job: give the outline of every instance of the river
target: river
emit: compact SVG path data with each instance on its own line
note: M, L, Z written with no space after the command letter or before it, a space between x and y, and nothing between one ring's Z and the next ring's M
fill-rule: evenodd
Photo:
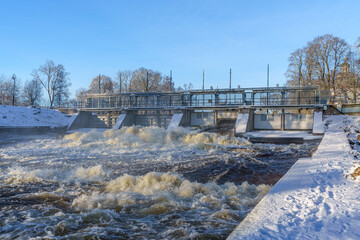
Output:
M0 239L200 239L225 239L279 179L284 175L298 158L311 156L318 144L311 143L283 145L265 144L253 144L245 139L225 136L183 128L179 128L169 132L158 127L139 127L135 126L115 130L78 132L59 138L54 134L30 135L0 134Z

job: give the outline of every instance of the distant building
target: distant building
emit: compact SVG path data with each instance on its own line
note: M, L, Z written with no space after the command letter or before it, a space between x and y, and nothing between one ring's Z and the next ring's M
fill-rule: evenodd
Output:
M336 78L336 90L337 88L336 101L338 103L357 103L358 86L355 75L353 72L349 71L350 69L350 64L348 63L346 58L344 58L344 62L340 65L340 70L342 70L338 74Z
M340 65L341 69L341 73L348 73L349 71L349 67L351 66L347 63L346 56L344 59L344 62Z

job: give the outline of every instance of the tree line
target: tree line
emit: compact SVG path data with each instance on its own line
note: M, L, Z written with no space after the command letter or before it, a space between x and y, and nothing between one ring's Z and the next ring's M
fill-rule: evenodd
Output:
M20 80L13 76L7 79L4 75L0 75L0 105L19 105L23 106L40 105L52 108L76 105L76 103L80 101L84 102L87 94L95 93L106 94L113 94L129 92L174 91L175 87L174 83L170 77L159 72L150 69L142 68L133 71L129 70L118 72L114 80L111 77L104 75L95 76L91 82L88 88L81 88L77 90L75 98L71 99L69 87L71 86L69 75L64 66L60 64L56 64L49 59L45 64L34 70L31 74L31 79L25 82L22 87ZM192 83L184 84L183 88L179 87L175 90L188 90L192 88Z
M84 102L87 94L114 94L132 92L166 92L177 91L190 90L194 87L191 83L182 85L184 86L175 88L175 84L172 80L171 76L163 74L160 72L145 68L144 67L135 70L131 70L119 71L113 81L111 77L104 75L95 76L92 81L88 88L81 88L76 91L76 101Z
M341 102L355 102L360 86L360 36L355 44L351 45L341 38L328 34L316 37L307 43L304 47L297 49L290 54L288 68L285 75L287 79L286 86L311 86L318 85L321 89L329 91L332 103Z
M48 106L51 108L62 106L69 101L70 95L69 87L72 85L69 78L69 73L65 71L64 65L56 64L49 59L45 64L34 70L31 74L32 78L24 83L24 86L21 85L21 81L15 77L15 73L11 78L7 78L3 75L0 75L0 104L5 105L23 105L21 106L40 105ZM46 101L43 97L45 91Z

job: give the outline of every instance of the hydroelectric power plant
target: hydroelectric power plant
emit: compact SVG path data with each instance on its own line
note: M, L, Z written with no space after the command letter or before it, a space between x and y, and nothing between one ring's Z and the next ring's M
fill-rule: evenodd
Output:
M1 171L0 186L1 224L0 235L6 239L28 239L32 238L55 239L225 239L271 188L299 158L310 156L317 146L317 142L303 141L299 144L277 144L255 143L243 136L255 130L280 131L300 131L321 134L323 130L322 112L328 101L328 95L316 87L296 88L213 89L197 91L160 93L126 93L115 95L89 95L87 101L77 106L80 111L68 129L69 133L58 139L55 134L21 135L1 133L0 144ZM224 122L228 128L228 133L222 134L211 130L224 127Z
M105 127L118 129L124 126L140 125L145 126L156 126L165 128L183 126L215 126L224 121L233 121L235 135L240 135L255 130L296 130L311 131L316 134L322 134L323 130L319 127L322 123L322 111L329 100L329 92L322 90L315 86L307 87L283 87L261 88L248 88L195 90L184 92L160 92L126 93L113 95L105 94L89 94L85 103L79 103L80 112L78 118L68 129L74 129L86 127ZM95 114L101 122L97 120Z

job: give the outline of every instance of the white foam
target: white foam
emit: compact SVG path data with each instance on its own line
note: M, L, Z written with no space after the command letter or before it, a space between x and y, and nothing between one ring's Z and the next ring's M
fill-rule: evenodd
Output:
M97 165L86 169L82 167L76 169L75 174L75 175L77 179L93 181L100 181L105 177L107 176L107 173L104 172L101 165Z
M211 182L204 184L189 181L177 174L167 173L159 173L151 172L142 176L124 175L109 182L105 188L105 192L95 191L88 194L83 194L73 200L73 206L82 209L93 209L97 208L106 209L121 209L127 206L131 206L132 211L144 214L154 214L154 212L160 214L170 210L188 208L198 208L205 205L212 208L222 209L224 205L227 205L227 199L233 202L238 202L238 204L232 203L232 207L237 206L240 208L245 204L253 206L271 189L266 185L251 185L246 182L239 186L237 186L232 183L228 183L221 185ZM150 209L144 210L146 208Z

